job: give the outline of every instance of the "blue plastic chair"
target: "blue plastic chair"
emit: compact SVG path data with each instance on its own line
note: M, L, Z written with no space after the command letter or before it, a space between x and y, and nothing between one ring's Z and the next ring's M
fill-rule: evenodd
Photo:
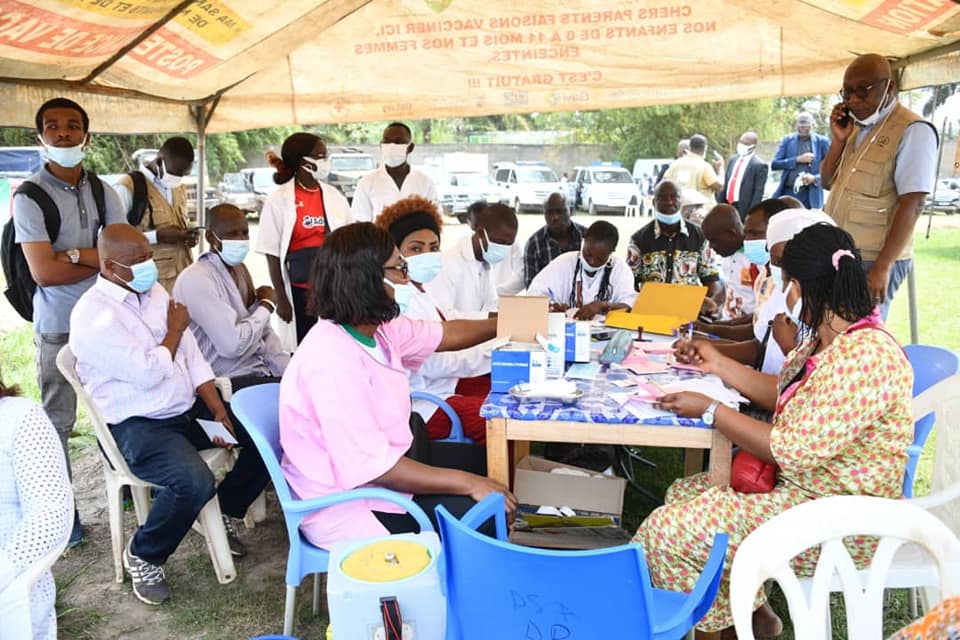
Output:
M945 348L925 345L907 345L904 349L913 370L914 380L912 395L916 397L936 383L960 372L960 358L953 352ZM916 421L913 442L907 448L908 459L904 477L903 492L904 498L912 498L917 466L927 439L935 424L935 415L930 413Z
M451 430L448 437L437 441L439 442L447 442L473 444L473 440L465 435L463 429L462 422L456 412L446 401L439 397L429 393L420 391L414 391L410 393L411 400L423 400L428 401L438 406L447 415L451 422Z
M350 501L364 499L378 499L394 503L404 508L419 524L421 531L434 531L433 527L424 511L411 500L395 492L378 488L356 489L325 497L302 500L293 497L280 467L282 453L279 437L279 384L274 383L250 387L237 391L231 399L231 408L248 432L262 458L274 487L285 519L290 547L288 554L286 574L286 596L283 635L291 635L297 590L306 574L314 573L313 614L317 615L319 607L319 573L327 572L330 552L310 544L298 529L305 517L326 507Z
M506 533L503 495L493 493L471 509L460 521L440 505L436 510L442 543L441 572L447 603L447 640L488 640L492 638L618 638L679 640L705 615L715 598L721 577L728 539L727 534L717 533L704 571L691 594L655 589L651 584L642 547L635 544L585 551L553 551L518 546L505 541ZM476 526L494 516L499 539L493 539L476 532Z

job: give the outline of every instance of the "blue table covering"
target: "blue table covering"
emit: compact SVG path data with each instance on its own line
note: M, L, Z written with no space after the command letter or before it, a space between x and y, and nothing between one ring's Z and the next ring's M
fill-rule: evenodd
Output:
M607 393L628 392L631 388L621 389L613 385L612 381L638 377L629 372L604 366L594 380L576 380L577 387L585 393L576 403L566 404L551 400L545 401L519 400L507 393L490 393L479 411L484 419L505 418L521 420L549 420L590 423L668 425L711 428L700 419L690 419L673 415L652 417L642 420L617 404ZM641 376L640 379L648 379L661 386L677 381L701 377L705 375L694 371L671 369L663 373Z

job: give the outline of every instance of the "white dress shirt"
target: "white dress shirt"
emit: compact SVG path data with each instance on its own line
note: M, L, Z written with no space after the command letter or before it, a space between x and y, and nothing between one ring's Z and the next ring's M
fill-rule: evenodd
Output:
M575 286L574 276L580 256L580 251L570 251L562 254L553 260L536 275L527 290L528 295L550 297L552 301L564 304L571 304ZM617 256L612 256L613 265L609 281L611 291L610 304L625 304L632 308L637 295L632 271L623 259ZM595 301L599 292L604 269L599 269L592 276L580 268L577 278L581 283L582 304L586 305Z
M151 170L141 163L138 169L146 178L159 192L170 205L173 206L173 192ZM133 204L133 194L124 184L114 184L113 188L121 201L122 209L125 213L129 213ZM157 234L156 230L143 231L150 244L157 244Z
M477 260L473 252L472 234L460 240L451 250L443 253L443 266L436 278L424 286L445 316L471 318L475 319L486 318L490 312L497 310L498 298L495 283L490 265L483 261Z
M496 286L497 294L505 296L516 295L524 289L524 249L523 244L515 241L511 248L509 257L491 267L493 279Z
M440 208L440 200L436 187L430 177L417 169L411 168L399 189L394 180L387 172L383 165L363 177L357 184L351 207L353 220L360 222L372 222L386 206L390 205L401 199L414 195L419 195L433 202Z
M98 407L108 424L116 424L130 417L167 418L184 413L194 405L197 387L214 378L213 371L201 354L194 336L189 328L183 333L174 359L161 343L166 336L169 296L158 283L148 293L139 295L98 276L95 284L78 301L71 315L70 347L77 359L77 373L84 387Z
M725 185L723 193L727 196L729 203L732 204L739 201L744 175L750 162L753 157L753 152L746 155L738 157L731 171L730 175L733 182L733 190L732 199L729 198L729 193L730 185Z
M281 376L290 359L290 354L282 350L279 339L270 326L271 313L256 300L250 307L246 307L236 283L218 254L209 250L179 275L173 288L173 297L187 307L191 320L190 325L202 354L217 375L232 378L242 376Z
M443 399L455 394L457 384L461 378L474 377L490 373L490 357L495 340L491 340L470 348L454 351L436 352L426 359L420 369L414 372L408 372L411 390L428 392ZM436 322L456 319L456 316L441 315L430 294L416 289L405 315L411 318ZM427 401L417 400L413 402L412 410L420 414L426 422L437 409L436 405Z

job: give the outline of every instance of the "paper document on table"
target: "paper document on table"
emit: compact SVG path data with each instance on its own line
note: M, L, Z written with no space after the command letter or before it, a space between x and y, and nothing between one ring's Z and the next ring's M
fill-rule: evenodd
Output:
M222 423L210 420L197 419L197 422L212 442L217 435L227 444L235 445L239 443L234 436L230 433Z
M664 417L675 418L675 414L668 411L657 408L652 402L634 399L623 406L624 410L635 416L642 421L650 419L660 418Z
M565 377L569 379L575 379L594 380L597 376L600 370L600 366L599 363L574 363L567 371Z
M664 393L676 393L682 391L689 391L703 394L718 401L732 408L738 408L737 404L749 402L748 399L735 390L724 385L718 377L710 375L703 377L690 379L674 382L663 386Z
M629 369L636 375L645 375L663 372L668 369L666 363L650 360L641 348L634 347L630 353L619 365Z
M634 347L646 354L671 354L674 352L674 348L671 342L637 342Z

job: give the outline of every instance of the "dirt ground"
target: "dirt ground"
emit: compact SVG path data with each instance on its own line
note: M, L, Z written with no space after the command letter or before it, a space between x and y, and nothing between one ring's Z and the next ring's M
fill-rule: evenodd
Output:
M134 640L243 639L282 631L284 576L288 545L282 518L274 494L268 493L268 518L251 530L241 530L240 536L249 549L249 555L236 561L238 576L231 584L221 585L217 582L202 536L191 531L164 567L173 594L172 601L160 607L146 605L134 598L128 577L122 585L115 582L103 477L98 452L90 448L73 462L75 496L87 537L84 544L66 553L54 567L58 593L59 637L72 640L125 638ZM298 598L298 621L294 631L299 638L325 638L326 618L323 612L315 619L310 612L311 579L307 578ZM135 528L135 517L132 510L125 512L125 541Z

